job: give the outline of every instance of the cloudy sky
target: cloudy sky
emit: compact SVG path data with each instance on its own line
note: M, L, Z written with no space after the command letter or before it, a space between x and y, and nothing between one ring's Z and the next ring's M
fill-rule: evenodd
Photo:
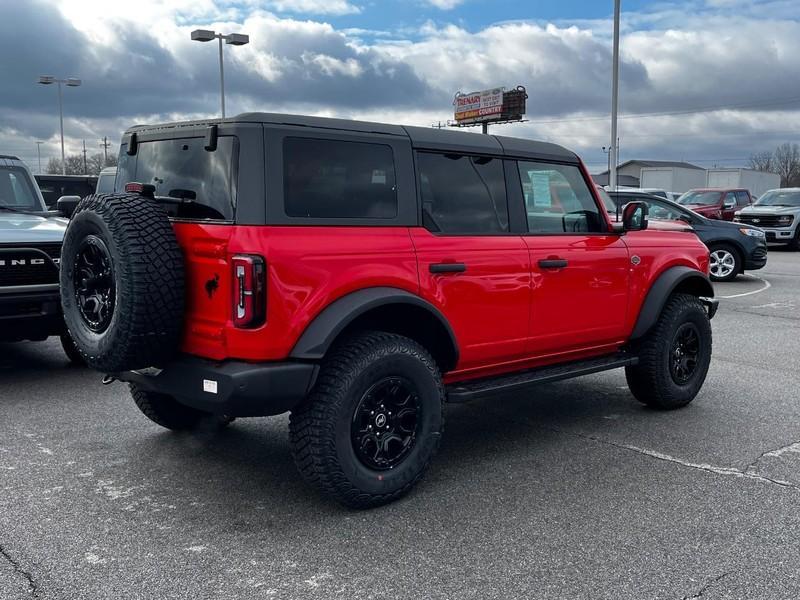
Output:
M256 110L340 116L425 126L451 118L453 93L491 87L525 85L529 94L528 123L493 128L494 132L559 142L579 152L595 172L607 163L601 147L609 144L612 0L5 0L0 1L0 153L17 154L36 168L36 141L43 141L42 158L59 155L56 87L36 85L38 75L83 78L83 86L63 91L68 152L77 152L84 138L90 152L100 151L99 140L106 135L117 146L123 129L132 124L218 115L219 97L216 46L190 41L189 32L197 27L250 34L250 45L225 48L227 114ZM620 142L622 157L693 161L703 166L744 164L752 152L770 149L785 141L800 141L800 13L797 0L707 0L661 1L623 0Z

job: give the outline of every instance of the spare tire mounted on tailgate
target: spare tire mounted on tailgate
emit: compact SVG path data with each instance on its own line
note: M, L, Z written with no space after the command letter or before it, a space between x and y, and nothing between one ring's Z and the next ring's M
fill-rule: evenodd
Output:
M108 373L162 365L177 351L180 342L184 303L184 269L181 251L166 212L153 201L137 195L119 194L86 196L77 207L64 238L60 273L61 301L67 326L76 346L91 367Z

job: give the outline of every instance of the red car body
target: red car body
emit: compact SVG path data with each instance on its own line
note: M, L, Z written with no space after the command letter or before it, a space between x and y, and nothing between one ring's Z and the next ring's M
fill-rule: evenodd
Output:
M621 235L612 232L611 220L603 210L608 222L609 235L581 234L566 236L509 235L505 236L437 236L422 227L242 226L178 223L174 226L186 259L187 288L196 289L217 276L220 293L188 295L183 352L211 360L285 361L307 327L328 305L354 291L371 287L397 288L423 298L438 309L451 325L460 351L457 366L445 376L447 382L483 377L542 365L603 355L622 347L630 337L651 284L670 267L681 266L708 273L708 251L694 234L678 227L670 231L653 229ZM267 266L266 323L255 329L238 329L233 322L233 287L232 256L243 253L264 256ZM469 262L469 271L455 275L429 273L428 264L457 261ZM538 268L538 260L557 257L569 260L569 269L552 271ZM632 257L638 257L636 268L631 268Z

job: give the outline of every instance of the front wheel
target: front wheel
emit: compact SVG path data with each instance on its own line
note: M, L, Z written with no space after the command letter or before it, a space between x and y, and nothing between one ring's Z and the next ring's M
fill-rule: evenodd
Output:
M712 335L709 317L702 303L697 297L686 294L674 294L668 300L656 324L638 345L638 365L626 367L626 377L630 390L639 401L654 408L665 409L675 409L688 405L697 395L705 380L709 368L712 351Z
M739 273L742 272L742 260L737 250L725 244L711 245L709 257L710 261L709 267L710 271L710 276L713 281L725 282L734 280Z
M317 382L308 399L290 414L290 439L294 461L304 478L341 503L352 508L365 508L388 503L404 495L422 478L438 448L444 423L443 410L444 391L438 367L428 352L415 341L399 335L380 332L365 332L352 337L334 348L324 362Z

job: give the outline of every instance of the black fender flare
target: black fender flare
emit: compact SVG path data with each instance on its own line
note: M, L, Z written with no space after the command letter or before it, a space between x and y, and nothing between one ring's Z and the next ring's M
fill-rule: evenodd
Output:
M692 293L703 299L714 299L714 289L708 277L697 270L684 266L673 266L661 273L650 288L640 310L638 317L631 336L632 340L638 339L645 335L656 323L669 297L679 286L688 284L692 286ZM708 300L709 316L712 317L716 309L716 300Z
M439 321L449 336L449 341L455 354L454 365L458 362L458 346L454 332L444 315L431 303L418 296L403 289L388 287L374 287L355 291L339 298L326 307L311 321L294 346L290 354L290 358L301 360L321 360L339 334L358 317L373 309L383 306L395 304L411 305L425 310Z

